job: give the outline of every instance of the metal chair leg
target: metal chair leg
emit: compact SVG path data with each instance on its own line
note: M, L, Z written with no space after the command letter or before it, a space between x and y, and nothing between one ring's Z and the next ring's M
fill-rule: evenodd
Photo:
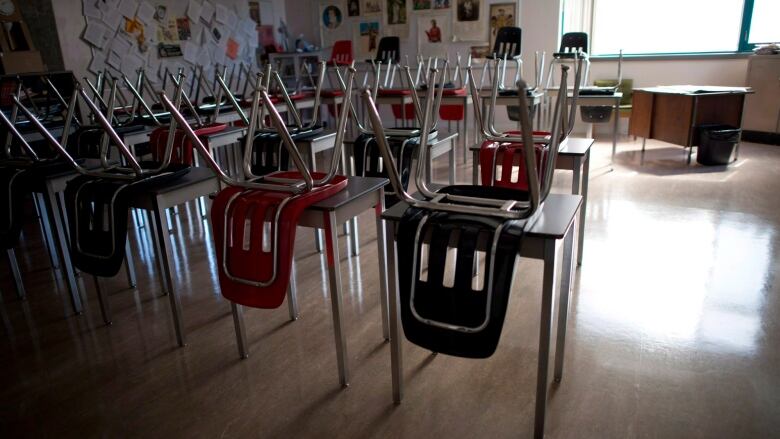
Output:
M23 300L26 298L26 293L22 279L21 274L15 254L14 249L10 248L12 249L7 249L7 253L10 267L14 280L15 285L18 297Z
M105 324L108 326L112 325L112 320L110 306L108 299L104 294L100 279L98 276L93 276L93 278L98 298L102 316Z

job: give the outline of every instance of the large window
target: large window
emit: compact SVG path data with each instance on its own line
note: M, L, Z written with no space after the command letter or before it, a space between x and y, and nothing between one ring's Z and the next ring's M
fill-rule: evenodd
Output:
M587 31L591 36L589 52L593 55L615 55L622 49L624 54L633 55L666 54L711 53L746 51L752 49L755 44L780 41L780 26L777 21L780 16L780 1L776 0L563 0L563 31Z

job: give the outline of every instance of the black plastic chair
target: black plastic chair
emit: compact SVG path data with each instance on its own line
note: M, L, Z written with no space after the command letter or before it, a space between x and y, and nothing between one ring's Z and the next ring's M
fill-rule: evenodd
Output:
M380 39L376 56L374 61L378 63L387 63L392 62L397 64L400 60L400 38L395 36L387 36Z
M501 27L498 31L491 56L493 59L498 58L515 59L521 55L522 29L517 27Z
M562 58L574 58L576 54L580 51L584 53L588 53L588 35L584 32L569 32L562 36L559 52L556 53L552 56Z

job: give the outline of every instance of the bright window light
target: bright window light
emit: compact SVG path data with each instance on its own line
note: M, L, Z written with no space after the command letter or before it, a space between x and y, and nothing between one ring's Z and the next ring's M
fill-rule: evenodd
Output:
M763 43L780 42L780 1L776 0L754 0L753 10L749 38L749 44Z

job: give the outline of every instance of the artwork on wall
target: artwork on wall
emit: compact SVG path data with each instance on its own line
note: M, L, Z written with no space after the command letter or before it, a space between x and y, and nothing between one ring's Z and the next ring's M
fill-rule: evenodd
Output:
M433 15L417 16L418 54L427 57L434 56L445 57L447 52L448 43L451 39L450 20L449 14L437 14Z
M503 27L514 26L516 25L516 3L502 3L500 4L491 4L489 16L490 16L489 46L492 51L498 30Z
M360 1L358 0L348 0L347 5L347 12L349 17L353 17L360 16Z
M431 0L413 0L413 8L415 11L420 10L427 10L431 9Z
M190 25L190 21L188 17L178 17L176 21L178 31L179 41L186 41L190 40L192 34Z
M407 0L386 0L385 7L385 29L384 34L390 36L397 36L401 38L408 38L409 34L409 27L407 9Z
M486 58L490 55L491 49L489 46L470 46L470 53L473 59L482 59Z
M383 0L361 0L361 11L364 16L377 15L382 13L382 9L381 5Z
M485 0L456 0L456 11L453 22L453 29L454 41L476 41L483 42L487 41L488 33L487 25L488 21L485 17Z
M327 29L337 29L341 25L342 21L342 14L341 10L338 6L332 5L327 5L323 10L322 15L321 13L322 25Z
M450 0L433 0L433 9L446 9L450 8Z
M375 58L380 37L380 25L379 21L367 21L365 22L360 22L355 29L357 33L357 42L356 46L357 52L357 57L361 59Z
M260 5L258 1L249 1L248 3L249 7L249 11L250 17L258 26L262 24L261 16Z
M348 39L352 38L352 31L349 26L344 24L345 15L343 3L338 1L331 1L320 6L319 23L321 35L321 43L324 48L332 46L335 41Z

